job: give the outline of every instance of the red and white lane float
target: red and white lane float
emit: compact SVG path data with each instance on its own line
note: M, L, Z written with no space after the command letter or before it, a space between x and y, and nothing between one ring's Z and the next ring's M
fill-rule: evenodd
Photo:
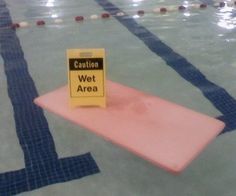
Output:
M144 17L147 12L150 16L150 13L155 14L165 15L165 14L173 12L183 12L188 11L188 12L199 9L204 10L208 7L207 4L202 3L200 4L187 4L171 6L165 6L157 7L151 10L145 10L141 9L133 12L134 15L138 15L140 17ZM118 17L122 17L126 15L124 12L117 12L116 14L112 15L106 12L105 13L97 14L93 14L89 16L85 16L79 15L74 17L74 21L78 23L84 21L101 19L104 20L109 19L113 16ZM217 9L228 7L236 8L236 0L232 1L225 1L215 2L213 6ZM16 29L28 27L34 25L30 25L27 21L23 21L21 22L14 22L10 27L11 28ZM53 21L48 21L47 23L50 24L60 24L64 22L64 20L59 18L57 18ZM47 22L43 20L39 20L35 22L36 26L45 26ZM9 27L5 27L8 28L10 28ZM128 14L131 15L133 14Z

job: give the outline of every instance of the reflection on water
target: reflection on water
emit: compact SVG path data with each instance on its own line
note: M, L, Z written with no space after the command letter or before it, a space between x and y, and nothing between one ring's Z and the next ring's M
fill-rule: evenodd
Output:
M217 23L218 25L219 26L226 29L232 29L236 28L236 19L235 8L231 6L228 6L226 3L225 7L221 8L219 8L219 10L217 14L218 18L219 18L219 22Z
M46 3L46 7L53 7L54 5L54 0L48 0Z

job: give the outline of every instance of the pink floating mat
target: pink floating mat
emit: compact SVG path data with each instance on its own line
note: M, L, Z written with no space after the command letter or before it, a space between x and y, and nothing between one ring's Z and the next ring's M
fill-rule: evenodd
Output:
M221 132L224 127L224 123L215 119L167 101L155 96L153 96L123 85L109 81L107 81L107 108L91 107L84 107L70 108L68 98L69 94L67 86L61 88L35 99L36 104L77 124L82 126L111 141L123 147L158 166L175 173L182 171L206 146L210 142Z

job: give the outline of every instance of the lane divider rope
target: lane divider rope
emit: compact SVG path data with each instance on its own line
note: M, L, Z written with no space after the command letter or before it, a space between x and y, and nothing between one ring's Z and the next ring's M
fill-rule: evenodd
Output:
M199 9L201 10L205 10L207 8L207 4L202 3L200 4L192 4L186 5L158 7L154 8L155 9L144 11L146 10L140 10L134 11L133 15L138 17L142 17L146 14L148 13L159 14L163 15L172 12L187 12ZM17 22L13 22L10 26L2 27L3 28L11 28L16 29L28 27L32 26L36 26L41 27L46 25L47 24L61 24L65 21L64 20L59 18L55 18L53 22L52 21L47 22L44 20L38 20L33 24L28 23L30 22L25 21ZM96 14L93 14L87 17L79 15L74 17L74 21L78 23L80 23L86 20L107 19L111 18L113 16L121 16L121 17L125 15L126 14L122 12L118 12L114 15L112 15L108 13L101 13L100 15ZM217 2L212 6L218 9L229 7L236 8L236 1L232 1L228 2L220 1L222 2Z

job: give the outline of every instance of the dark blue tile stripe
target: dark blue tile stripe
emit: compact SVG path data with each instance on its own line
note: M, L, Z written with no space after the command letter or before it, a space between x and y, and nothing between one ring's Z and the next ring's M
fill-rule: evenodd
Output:
M222 120L226 123L226 127L223 132L227 132L236 129L236 101L226 90L210 81L192 64L185 58L176 52L143 26L139 25L134 19L126 14L123 16L115 16L119 12L126 13L107 0L94 0L105 10L115 17L120 23L124 26L134 35L138 38L154 53L162 58L166 63L169 66L173 69L183 78L199 89L203 94L224 116L217 117Z
M3 174L0 174L0 196L8 196L18 194L24 192L33 190L49 185L57 183L65 182L81 178L85 176L91 175L93 173L97 173L97 167L94 167L95 163L90 154L84 154L84 155L62 159L55 161L51 161L37 164L34 168L27 168L19 170L12 172L7 172Z
M25 169L0 174L0 195L11 195L19 193L23 191L29 191L48 185L55 183L68 181L99 172L99 170L90 153L83 155L59 160L56 151L53 139L50 132L47 121L43 113L42 109L36 106L33 101L38 95L35 85L28 71L28 65L24 58L24 54L17 36L14 30L1 27L10 26L12 22L9 12L4 1L0 0L0 49L0 53L4 61L4 70L6 75L8 87L8 93L13 107L16 130L20 145L24 153L25 165Z

